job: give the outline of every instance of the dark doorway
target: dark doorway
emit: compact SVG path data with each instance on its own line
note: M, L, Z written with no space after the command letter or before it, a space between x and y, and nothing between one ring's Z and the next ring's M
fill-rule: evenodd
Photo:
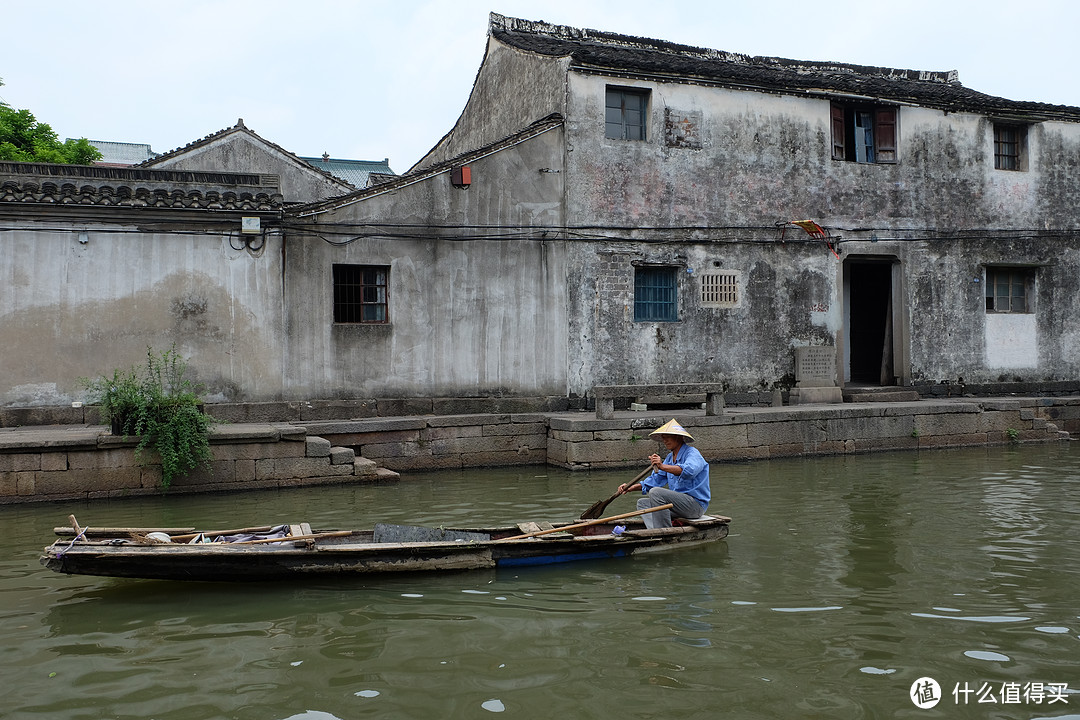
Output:
M848 319L850 364L848 379L854 383L881 385L894 385L892 335L892 263L885 261L852 261L847 264L845 272L849 295L849 315Z

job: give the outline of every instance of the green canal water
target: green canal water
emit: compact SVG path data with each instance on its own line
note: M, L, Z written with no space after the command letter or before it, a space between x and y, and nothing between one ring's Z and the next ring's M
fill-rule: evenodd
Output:
M0 508L3 549L0 562L0 718L324 720L363 718L1080 718L1080 443L712 465L713 511L734 517L730 537L710 546L627 559L505 571L247 584L180 583L63 576L43 569L37 556L71 512L85 525L232 526L307 521L315 527L354 528L383 521L453 526L570 519L636 473L632 470L577 473L542 467L409 474L398 484L55 504ZM928 699L924 677L938 682L937 706L923 710L914 703ZM609 506L612 513L634 509L628 497Z

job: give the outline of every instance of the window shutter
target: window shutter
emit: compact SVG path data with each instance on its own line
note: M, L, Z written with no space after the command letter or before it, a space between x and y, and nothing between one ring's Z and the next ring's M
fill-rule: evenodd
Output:
M875 138L876 162L896 163L896 108L880 108L876 110L874 134Z
M831 109L832 141L832 158L835 160L842 160L846 159L844 118L844 108L832 104Z

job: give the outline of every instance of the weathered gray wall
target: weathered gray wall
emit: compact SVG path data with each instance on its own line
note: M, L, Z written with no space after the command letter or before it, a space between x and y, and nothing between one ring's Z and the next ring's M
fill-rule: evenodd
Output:
M565 395L567 357L566 246L527 227L562 225L562 173L540 173L562 157L562 129L557 129L471 163L473 184L467 189L452 188L448 172L329 212L294 220L316 224L310 233L291 231L285 243L287 328L286 383L292 396L318 398L510 395ZM389 265L389 325L333 324L331 267L336 263ZM375 223L397 231L419 237L362 237L340 247L318 238L319 228L338 229L340 224ZM491 226L500 239L477 239L488 232L474 226ZM424 225L464 225L437 231Z
M455 125L413 169L429 167L512 135L532 123L554 113L564 113L567 58L546 58L521 52L489 38L486 53L467 103Z
M829 305L835 293L835 259L820 245L776 249L742 245L671 244L640 246L624 243L591 243L574 246L570 261L571 353L571 390L584 395L594 384L636 384L720 381L735 389L769 390L780 386L791 387L794 346L833 344L830 316L814 309ZM634 320L634 262L677 265L678 322L638 322ZM714 269L714 263L740 271L741 302L735 308L712 308L700 306L700 275Z
M809 217L844 238L841 258L855 254L899 259L904 292L898 314L910 363L895 374L921 382L1034 382L1075 379L1080 371L1076 350L1080 308L1076 301L1080 252L1075 237L999 239L1000 230L1080 227L1080 124L1040 122L1028 130L1029 168L1024 172L994 171L992 122L984 117L904 106L899 110L898 164L865 164L831 160L829 101L679 84L608 78L571 72L567 108L567 212L569 224L609 228L609 233L651 242L576 246L571 259L571 391L583 392L592 384L697 381L725 381L736 387L791 385L794 347L806 344L844 346L842 263L821 243L807 244L801 230L789 230L784 244L772 225ZM985 265L1037 265L1037 366L1004 370L986 359L988 328L981 279ZM633 265L637 262L679 266L679 323L633 322ZM604 138L605 88L610 83L651 89L648 140L642 143ZM712 311L699 306L695 277L717 265L742 272L744 301L739 308ZM698 146L677 148L665 142L665 112L692 123ZM674 229L665 233L642 230L649 227ZM713 230L686 231L684 225Z
M79 242L79 233L29 227L0 233L0 336L4 344L0 366L0 404L29 406L69 403L84 396L77 380L145 363L148 344L160 352L173 345L187 359L194 378L206 384L210 400L275 399L282 394L281 344L281 241L270 238L262 250L233 249L237 236L188 233L134 232L135 226L84 224L86 243Z

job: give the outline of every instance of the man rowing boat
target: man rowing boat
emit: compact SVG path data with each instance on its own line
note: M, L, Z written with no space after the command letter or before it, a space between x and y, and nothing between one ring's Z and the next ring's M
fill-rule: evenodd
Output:
M659 437L669 452L663 462L657 453L648 457L654 472L641 481L619 486L619 493L631 492L640 489L645 496L638 500L637 509L642 510L672 503L672 509L646 514L643 518L647 528L672 527L672 517L692 519L700 517L706 510L711 498L708 464L697 449L688 444L694 438L674 419L649 434Z

